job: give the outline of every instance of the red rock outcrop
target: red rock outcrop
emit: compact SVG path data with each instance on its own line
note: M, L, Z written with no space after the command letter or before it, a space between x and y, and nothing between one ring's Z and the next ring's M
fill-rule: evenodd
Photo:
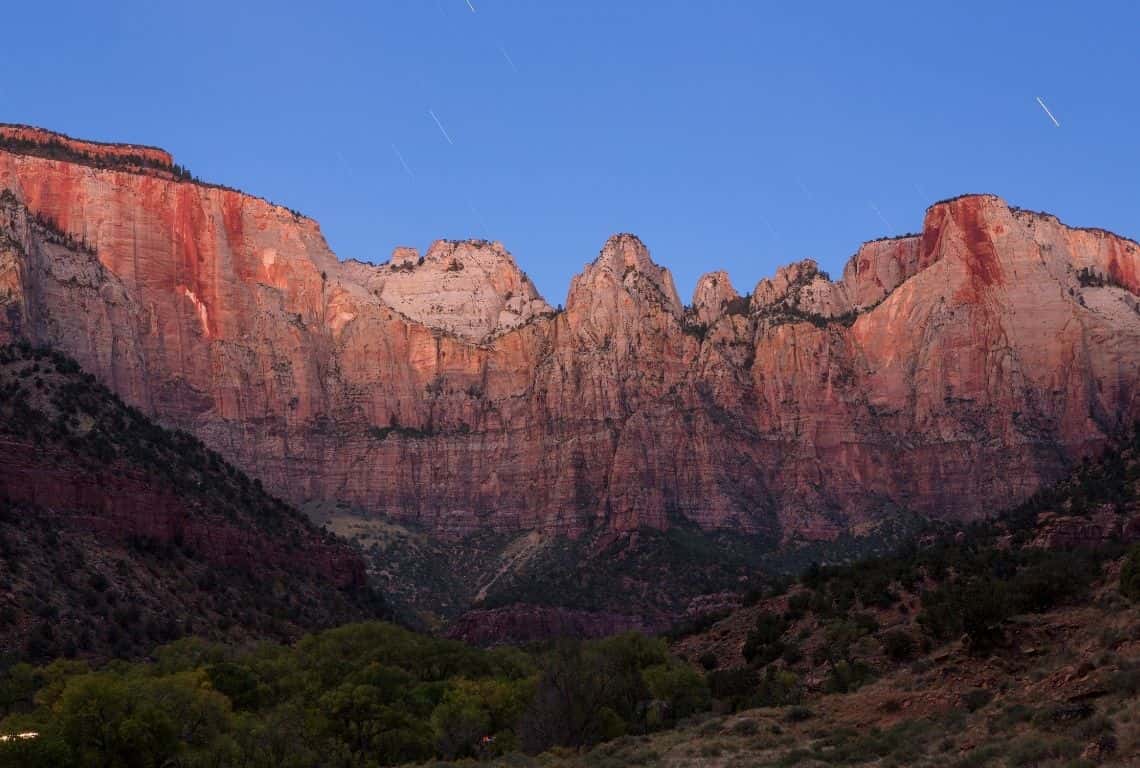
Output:
M337 261L313 221L241 193L153 173L44 156L0 143L0 189L9 190L0 260L0 331L61 347L132 403L170 425L187 428L289 500L335 499L454 536L481 528L578 532L600 524L619 531L689 520L701 526L806 538L829 537L900 508L962 519L988 514L1023 498L1140 415L1140 251L1135 243L1104 232L1068 228L1052 217L1012 209L997 197L974 194L930 207L922 234L864 244L834 283L806 261L760 283L748 304L705 279L692 311L682 307L670 276L633 235L614 236L571 285L565 311L553 313L500 245L478 242L434 244L424 259L404 251L382 266ZM92 251L53 243L53 230Z
M1038 517L1036 533L1030 545L1046 549L1069 549L1096 548L1118 542L1129 544L1140 538L1140 513L1135 510L1118 514L1111 504L1107 504L1084 515L1067 514L1052 512L1044 513Z

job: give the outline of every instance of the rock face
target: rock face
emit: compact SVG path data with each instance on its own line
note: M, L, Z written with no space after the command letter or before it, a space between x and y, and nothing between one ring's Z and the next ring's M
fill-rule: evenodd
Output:
M414 249L403 247L395 249L386 270L357 262L351 266L360 282L385 303L418 323L449 332L463 339L476 342L518 327L540 316L551 316L555 312L538 294L533 284L518 268L513 259L500 243L436 241L422 259Z
M1132 543L1140 538L1140 514L1137 510L1120 515L1109 504L1086 515L1047 513L1040 515L1037 522L1038 529L1031 545L1046 549L1095 549L1115 542Z
M708 327L729 311L730 303L742 301L732 285L728 274L721 270L701 276L694 291L691 312L696 323ZM741 303L742 309L747 306Z
M314 222L257 198L191 181L154 162L123 166L95 145L62 158L10 138L24 129L0 129L0 232L0 337L25 337L66 350L128 401L167 424L189 430L293 502L334 499L452 536L482 529L581 532L601 525L617 532L687 522L791 539L830 537L902 508L939 516L973 519L1025 497L1140 415L1140 245L1105 232L1067 228L1054 217L1012 209L996 196L973 195L932 205L921 234L865 244L833 283L811 261L790 265L739 298L723 274L702 278L691 309L683 308L670 277L634 235L615 235L571 285L564 312L553 312L499 244L438 242L422 258L405 248L379 267L335 259Z

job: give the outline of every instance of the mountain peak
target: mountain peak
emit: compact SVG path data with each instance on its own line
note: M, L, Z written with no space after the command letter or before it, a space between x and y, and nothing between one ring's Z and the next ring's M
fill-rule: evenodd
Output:
M706 325L710 325L721 317L730 302L740 297L738 293L733 286L727 272L722 269L702 275L699 279L693 293L692 304L692 311L696 314L697 322Z
M649 268L660 268L652 261L648 249L641 239L630 233L618 233L609 237L603 246L595 263L620 273L630 268L644 269Z
M669 312L679 317L683 309L669 270L655 263L652 259L648 248L637 236L629 233L618 233L607 239L598 256L572 283L567 302L568 307L580 304L583 300L582 291L587 289L591 294L621 290L640 298L651 298L662 303Z
M382 265L372 287L382 300L408 317L430 327L448 331L473 341L522 325L535 317L550 313L552 309L501 243L478 240L436 240L421 259L414 248L396 248L388 265Z

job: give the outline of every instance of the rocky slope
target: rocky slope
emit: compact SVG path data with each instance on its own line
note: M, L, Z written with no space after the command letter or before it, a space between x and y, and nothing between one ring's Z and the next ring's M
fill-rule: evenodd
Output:
M854 691L803 690L794 683L781 693L778 675L764 683L759 698L784 695L737 711L726 708L684 720L674 729L646 735L626 735L582 753L570 751L530 758L514 755L488 763L494 766L578 768L600 765L640 765L667 768L713 768L859 765L864 766L990 766L997 768L1084 766L1135 766L1140 760L1140 607L1124 602L1112 584L1098 586L1087 602L1017 619L1018 641L990 657L978 658L956 641L929 649L915 647L907 658L892 659L884 651L876 651L877 676ZM862 640L877 650L877 637Z
M383 615L383 606L366 586L364 560L345 543L319 530L295 510L275 498L188 434L168 432L127 406L67 358L55 353L15 345L0 347L0 559L0 653L37 658L65 655L137 655L183 634L235 639L296 636L302 630Z
M933 525L906 554L806 572L796 582L753 597L750 604L675 640L672 649L708 671L710 684L736 697L735 709L761 706L664 739L648 764L679 765L698 753L711 765L772 765L858 763L921 765L1068 765L1079 756L1082 764L1135 765L1140 751L1135 705L1140 676L1140 607L1136 576L1140 549L1140 429L1115 442L1099 460L1083 463L1069 476L991 522L966 526ZM762 740L740 738L770 729L743 725L747 721L781 724Z

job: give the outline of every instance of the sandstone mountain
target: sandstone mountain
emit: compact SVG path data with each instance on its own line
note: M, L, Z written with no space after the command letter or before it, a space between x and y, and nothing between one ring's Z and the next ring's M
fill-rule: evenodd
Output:
M290 502L314 506L336 504L368 519L396 522L454 542L476 534L587 537L596 555L619 537L680 527L753 536L774 546L834 539L905 512L947 519L977 519L1026 497L1140 417L1140 245L1105 231L1070 228L1051 215L1019 210L990 195L969 195L930 206L921 233L864 244L834 282L811 261L788 265L741 296L722 271L701 278L690 308L681 303L670 275L632 234L615 235L573 281L563 310L552 310L502 245L482 241L436 242L423 257L403 247L379 265L338 261L314 221L250 195L197 181L160 149L79 141L38 129L6 125L0 135L0 341L20 338L63 350L131 404L170 427L186 429ZM499 579L498 563L480 577Z

